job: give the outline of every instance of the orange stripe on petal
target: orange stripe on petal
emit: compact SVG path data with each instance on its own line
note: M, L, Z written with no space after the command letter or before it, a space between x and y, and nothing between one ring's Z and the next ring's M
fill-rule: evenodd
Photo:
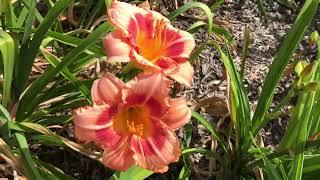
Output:
M102 102L114 104L122 101L122 90L127 88L126 87L125 83L110 73L106 73L103 77L94 81L91 91L92 97L94 102L97 102L102 101Z
M132 136L131 141L130 139L131 149L135 152L134 157L137 164L142 167L153 171L162 173L167 171L169 163L176 162L179 160L180 152L180 145L178 139L175 134L164 125L160 125L160 122L156 123L155 121L154 126L155 130L153 135L145 138L136 136Z
M166 114L161 118L161 121L168 125L172 130L176 130L180 128L187 123L188 123L191 117L191 111L189 107L188 108L187 103L185 99L179 98L181 99L170 99L170 107Z

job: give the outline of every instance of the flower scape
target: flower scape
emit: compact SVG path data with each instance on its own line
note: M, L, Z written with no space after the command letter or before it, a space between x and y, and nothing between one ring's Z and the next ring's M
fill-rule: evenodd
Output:
M175 28L171 25L169 20L157 12L150 10L145 7L139 7L119 1L114 1L108 11L109 20L116 29L104 38L104 45L109 62L127 62L144 71L125 83L109 72L94 82L91 90L93 105L80 108L74 110L74 117L75 135L78 140L85 143L92 142L98 145L104 150L102 160L105 166L117 170L125 171L134 164L149 170L162 173L168 171L168 163L179 161L180 151L179 141L174 131L180 128L191 119L191 111L187 105L186 98L171 98L169 94L173 80L188 86L192 83L193 69L188 59L195 46L195 42L193 36L187 32Z

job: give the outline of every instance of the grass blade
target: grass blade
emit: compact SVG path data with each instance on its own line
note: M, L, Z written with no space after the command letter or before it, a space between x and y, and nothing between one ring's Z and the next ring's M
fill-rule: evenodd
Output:
M138 166L133 166L130 168L125 172L118 172L113 175L111 179L128 180L128 179L133 180L139 180L144 179L148 177L154 173L154 172L144 169Z
M236 125L236 131L239 147L246 149L250 141L249 134L251 130L250 112L249 103L248 97L243 83L231 57L229 50L228 49L228 54L225 54L217 43L213 41L210 42L216 48L220 55L222 61L230 77L231 90L231 99L230 108L231 117L233 121Z
M76 61L79 54L80 54L90 45L96 42L99 38L112 29L112 26L108 24L104 24L100 26L96 29L96 30L85 39L84 39L80 45L75 48L69 53L61 59L61 62L56 68L46 71L40 78L33 82L29 89L26 92L22 98L19 105L17 112L17 121L22 121L26 116L27 115L31 113L32 111L33 110L28 107L33 107L35 106L30 106L30 101L32 105L32 100L44 89L51 79L55 77L63 68Z
M34 17L41 23L44 19L37 9L35 9L34 13ZM30 8L32 4L30 4L29 0L22 0L22 2L26 8L30 10ZM34 0L30 0L32 1Z
M249 47L250 41L250 31L246 26L244 33L243 49L243 53L241 62L241 66L239 67L241 67L240 74L242 80L244 76L244 73L245 65L248 54Z
M20 49L19 63L17 67L17 73L15 81L16 93L16 97L18 98L22 92L23 92L27 82L29 75L31 71L32 65L34 61L40 45L46 34L55 20L56 20L61 13L69 4L72 0L60 0L55 3L54 7L51 8L46 16L46 18L41 22L32 39L32 40L27 43L23 44ZM36 1L32 0L32 3ZM32 7L31 4L30 7Z
M36 165L33 160L28 147L27 141L25 137L22 133L15 133L15 136L18 142L22 156L24 163L26 170L27 168L27 173L30 179L36 180L40 180L42 179L39 172L36 167Z
M1 125L6 123L6 122L10 120L10 116L8 111L1 105L0 106L0 128L1 126Z
M34 158L34 160L37 164L38 165L42 167L40 168L45 170L43 170L47 175L48 171L47 173L48 170L54 177L54 178L64 180L74 180L76 179L66 174L61 170L49 163L44 162L36 158Z
M212 126L210 122L209 122L198 113L193 111L192 112L192 117L193 117L201 123L211 134L218 142L221 146L225 152L228 152L227 147L222 138L219 134L217 130Z
M4 71L4 75L3 94L2 105L6 108L8 104L10 99L11 85L12 81L14 64L15 56L15 48L14 41L9 34L2 30L0 30L0 49L3 59Z
M91 93L89 89L79 81L77 79L69 70L67 67L64 67L61 71L60 73L72 83L75 87L76 88L78 88L81 93L86 97L89 103L91 103ZM41 47L40 48L42 53L49 63L55 67L57 67L61 60L46 50L45 48Z
M46 35L62 43L75 47L80 45L82 41L81 40L81 39L64 34L56 32L50 31ZM105 56L105 54L104 49L96 45L91 45L90 47L89 45L87 49L92 53L96 55L98 56L96 57L101 57Z
M261 94L259 98L257 107L253 117L253 135L255 136L263 126L266 122L265 117L268 110L271 104L276 87L283 73L285 68L292 56L299 43L303 37L317 10L319 1L317 0L307 0L304 5L299 14L294 24L285 39L276 55L274 60L270 67L263 86Z
M199 2L190 2L171 12L167 17L171 20L183 13L192 8L200 8L206 13L208 20L208 34L211 34L213 25L213 15L210 9L206 4Z
M37 1L33 0L31 0L30 7L29 6L29 11L25 24L24 33L23 37L22 44L25 44L30 38L31 32L34 16L35 11L36 7Z

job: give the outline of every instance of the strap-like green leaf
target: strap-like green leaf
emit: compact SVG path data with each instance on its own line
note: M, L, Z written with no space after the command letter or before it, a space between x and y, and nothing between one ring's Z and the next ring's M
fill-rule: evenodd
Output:
M238 72L231 56L228 47L227 50L227 54L225 54L219 45L216 42L212 41L208 42L216 48L220 55L222 61L230 77L230 85L231 83L230 92L231 90L230 97L231 101L230 105L231 117L233 121L236 125L236 131L238 142L240 147L244 149L249 148L248 145L250 141L249 134L251 130L250 110L248 97L243 83L241 78Z
M112 28L113 27L108 24L104 24L100 26L85 39L84 39L80 45L75 48L69 53L61 59L61 61L57 67L49 70L45 72L42 76L35 81L34 81L30 87L26 92L22 98L18 107L16 120L18 121L22 121L26 116L27 115L31 113L33 109L29 109L34 107L27 104L31 103L35 96L36 97L43 90L50 81L53 78L65 67L66 67L73 62L77 61L77 57L89 46L95 43L100 37L104 35L112 29Z
M14 64L15 56L15 48L14 41L9 34L2 30L0 30L0 51L2 55L3 59L4 71L4 75L3 94L2 105L6 108L10 99L10 95L12 80Z
M19 64L18 62L16 77L15 81L16 93L17 98L23 92L30 74L33 62L34 62L37 52L38 54L39 47L46 34L55 20L56 20L61 13L69 4L72 0L60 0L55 3L54 7L51 8L45 18L40 24L33 36L32 40L29 41L23 44L20 49ZM30 5L30 10L32 7L32 5ZM35 1L31 1L35 3L37 2Z
M29 150L27 141L25 137L22 133L15 133L16 138L18 142L21 153L23 159L24 165L27 170L27 175L28 175L30 179L39 180L41 180L42 179L38 170L36 167Z
M211 125L211 123L200 115L199 113L193 111L192 113L192 117L193 117L201 123L211 134L218 142L221 146L225 152L228 152L227 147L221 136L219 134L215 127Z
M60 73L72 83L76 87L74 88L78 88L81 93L86 97L89 103L91 103L91 101L90 90L84 85L79 81L77 79L69 70L67 67L64 67L61 71ZM42 53L49 63L55 67L57 67L61 60L46 50L45 48L41 47L40 48L40 49Z
M124 172L118 172L113 175L110 179L115 180L142 180L148 177L154 173L154 172L147 170L135 165L136 166L133 166L126 171Z
M253 135L255 136L267 121L265 116L271 104L274 95L275 89L278 84L283 73L295 50L303 37L317 10L319 2L318 0L307 0L304 5L294 24L291 29L287 35L278 52L277 53L275 58L269 69L269 71L264 81L261 94L259 98L257 107L253 117Z
M213 25L213 15L210 9L206 4L199 2L190 2L171 12L167 17L171 20L183 13L192 8L200 8L206 13L208 20L208 34L211 34Z

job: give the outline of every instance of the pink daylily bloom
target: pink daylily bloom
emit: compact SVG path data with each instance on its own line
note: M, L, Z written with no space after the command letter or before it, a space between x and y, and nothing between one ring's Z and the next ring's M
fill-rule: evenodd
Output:
M99 145L104 149L103 158L103 163L110 168L124 171L135 164L155 172L167 172L169 163L178 161L180 154L180 147L178 139L174 132L188 122L191 117L191 112L183 98L172 98L168 97L171 81L165 78L162 74L157 72L140 74L126 84L110 73L105 74L103 77L95 81L92 88L93 105L77 109L74 113L75 136L82 142L94 142Z
M108 15L111 23L116 27L116 30L109 34L104 39L104 45L109 61L118 62L128 62L130 61L140 68L146 70L158 70L162 71L171 78L181 83L189 86L191 83L193 75L193 69L188 59L195 46L195 42L193 37L190 33L174 28L170 23L170 21L159 13L145 8L140 8L124 2L114 1L108 11Z

